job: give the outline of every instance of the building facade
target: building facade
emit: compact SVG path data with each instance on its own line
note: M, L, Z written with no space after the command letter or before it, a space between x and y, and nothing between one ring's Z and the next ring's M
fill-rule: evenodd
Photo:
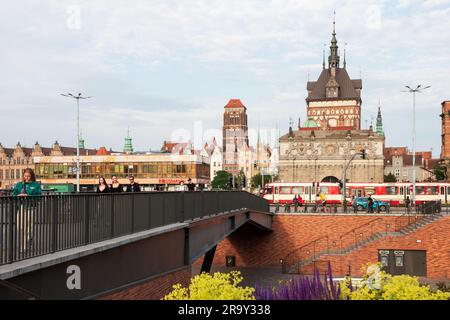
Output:
M41 147L37 141L33 147L33 148L22 147L19 141L15 148L4 148L0 143L0 189L11 189L15 184L23 179L23 171L27 168L35 169L34 157L50 156L61 156L65 155L72 156L76 156L76 148L64 147L60 146L58 142L56 141L51 148L45 147ZM85 155L92 155L97 153L97 150L81 148L80 150L80 154Z
M316 122L320 128L330 129L346 127L351 130L359 130L361 127L361 102L362 79L350 79L346 69L346 60L345 55L342 69L341 67L334 22L334 24L327 69L325 63L325 53L324 51L323 69L317 81L308 81L307 86L308 96L306 100L307 104L307 112L308 118L312 118Z
M442 107L442 112L440 116L442 120L441 125L441 144L440 165L444 168L447 181L450 181L450 101L443 101L441 105Z
M355 154L365 150L367 155L365 159L360 156L355 156L346 173L347 182L371 182L378 183L384 181L384 163L383 151L385 138L382 126L381 109L379 109L376 132L371 128L367 130L361 130L361 99L362 79L350 79L346 69L346 61L344 56L343 68L341 67L334 23L327 69L325 65L325 57L323 63L323 69L318 80L307 84L308 96L306 100L308 120L303 124L299 123L298 130L294 131L292 123L288 134L280 138L279 171L279 180L283 182L336 182L344 179L344 169Z
M354 154L365 150L367 154L366 160L357 155L347 170L346 178L348 182L383 182L383 150L384 138L369 130L356 130L352 131L336 130L319 130L302 130L294 131L280 138L279 181L284 182L335 182L343 179L345 167Z
M142 185L144 190L177 190L181 183L186 183L189 178L201 188L210 183L209 159L198 153L190 154L156 153L148 153L146 154L121 154L84 156L80 156L81 168L80 183L83 191L94 191L97 184L99 176L104 176L109 184L111 176L116 175L121 184L128 184L128 175L133 175L138 183ZM36 177L44 184L76 184L76 157L60 155L61 156L39 156L34 158Z

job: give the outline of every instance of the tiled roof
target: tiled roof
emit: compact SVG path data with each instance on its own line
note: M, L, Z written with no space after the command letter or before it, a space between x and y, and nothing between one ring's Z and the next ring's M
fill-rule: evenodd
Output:
M245 107L241 101L240 99L231 99L225 107L226 108L237 108L241 107L245 108Z
M344 70L341 68L336 70L336 80L339 85L339 95L337 99L354 99L361 100L361 94L356 89L362 89L362 79L351 80L345 68ZM336 100L336 98L326 98L326 85L330 79L331 75L330 69L324 69L316 82L307 82L307 88L308 92L310 92L306 100L309 101L330 99Z

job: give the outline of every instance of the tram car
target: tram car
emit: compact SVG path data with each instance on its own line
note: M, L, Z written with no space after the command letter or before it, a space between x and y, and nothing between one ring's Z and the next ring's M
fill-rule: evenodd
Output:
M320 203L324 197L327 204L342 204L343 199L341 187L339 183L270 183L265 186L262 196L271 203L288 204L292 204L295 196L300 197L301 204L313 204ZM411 183L346 183L346 198L350 206L353 199L360 197L367 197L370 195L375 199L389 203L392 206L404 205L407 198L411 198L412 189L413 187ZM441 201L443 205L450 203L450 183L432 182L427 183L416 183L416 203L420 204L433 201Z

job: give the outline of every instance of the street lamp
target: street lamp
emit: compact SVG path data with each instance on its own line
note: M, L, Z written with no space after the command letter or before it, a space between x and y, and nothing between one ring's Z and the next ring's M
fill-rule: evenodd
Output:
M415 109L416 93L420 93L427 89L431 87L432 86L422 87L422 85L418 85L415 90L408 86L405 87L409 90L403 92L408 92L413 94L413 148L412 152L413 156L413 174L412 178L413 182L413 188L411 196L412 204L415 208L416 184L416 177L415 162L416 156L415 154L416 138Z
M93 97L83 97L81 93L78 93L78 95L74 95L70 93L67 94L61 94L61 96L76 99L77 103L77 145L76 143L77 149L77 167L76 171L77 185L77 193L81 192L80 191L80 155L79 146L80 138L79 117L79 100L82 99L88 99Z

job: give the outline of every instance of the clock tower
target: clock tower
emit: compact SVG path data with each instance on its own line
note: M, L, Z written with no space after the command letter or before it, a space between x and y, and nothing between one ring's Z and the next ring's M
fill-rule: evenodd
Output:
M323 56L323 69L317 81L311 81L307 83L308 96L306 100L307 104L307 114L309 119L313 119L322 130L331 130L335 129L348 130L361 130L361 95L362 83L361 79L351 79L346 69L346 58L344 49L344 57L343 68L340 64L340 60L338 43L336 37L336 24L334 20L333 25L333 30L327 69L325 62L325 50Z

